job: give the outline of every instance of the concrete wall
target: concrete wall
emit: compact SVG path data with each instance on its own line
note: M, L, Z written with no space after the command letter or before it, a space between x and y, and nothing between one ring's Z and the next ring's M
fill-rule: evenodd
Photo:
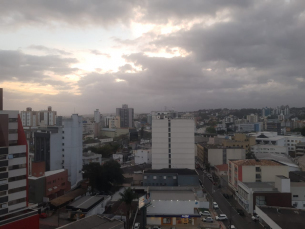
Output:
M274 182L275 180L275 176L280 175L282 175L286 177L289 177L289 170L288 166L284 166L284 165L282 166L261 166L262 182Z
M199 176L195 175L179 175L178 178L178 186L199 186Z
M301 186L299 182L292 182L291 185L292 204L292 205L297 204L295 207L299 209L305 209L305 195L304 197L305 191L305 186Z
M46 195L45 190L45 177L39 177L41 178L33 179L28 179L29 189L29 203L36 203L38 204L43 202L43 197L47 196Z
M178 186L178 176L175 174L174 173L172 174L166 173L168 174L157 174L153 173L155 174L144 174L143 182L143 186L174 186ZM166 177L166 179L163 178ZM173 178L176 177L176 179ZM146 180L145 178L146 175ZM165 185L164 184L165 182Z

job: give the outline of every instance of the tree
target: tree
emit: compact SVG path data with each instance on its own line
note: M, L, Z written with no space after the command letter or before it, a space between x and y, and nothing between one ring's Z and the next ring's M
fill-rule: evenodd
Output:
M210 126L211 127L207 127L206 130L207 133L216 133L216 131L214 127Z
M93 194L96 190L100 192L102 191L109 192L112 188L113 186L122 184L124 180L123 172L120 167L119 163L115 161L108 161L101 166L99 163L93 163L87 164L83 166L84 178L89 179L89 183L91 187L91 191Z
M137 198L137 196L130 187L126 189L125 189L123 193L120 193L121 198L121 202L122 201L125 203L126 207L126 229L129 229L129 218L131 206L132 201Z

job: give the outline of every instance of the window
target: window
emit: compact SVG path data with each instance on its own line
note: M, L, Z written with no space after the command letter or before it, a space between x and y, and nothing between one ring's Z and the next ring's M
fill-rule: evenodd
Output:
M171 148L171 144L170 143L168 147Z
M7 191L1 191L0 194L0 196L4 196L7 195L6 192Z
M17 165L9 166L8 169L10 170L14 170L19 169L26 168L26 164L19 164L21 165Z
M261 172L261 168L260 167L256 167L256 172Z
M293 195L293 197L298 197L298 195Z
M16 188L13 189L11 189L7 192L10 194L22 191L26 190L26 186L22 187Z
M22 198L20 199L19 199L8 202L8 206L14 205L20 203L21 203L26 201L26 198Z
M153 179L157 179L157 176L153 176Z
M26 175L22 175L22 176L11 177L7 180L10 182L21 180L26 179Z

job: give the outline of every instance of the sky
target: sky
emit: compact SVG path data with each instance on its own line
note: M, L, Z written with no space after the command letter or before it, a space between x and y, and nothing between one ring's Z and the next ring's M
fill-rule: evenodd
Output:
M69 115L75 112L81 114L89 114L99 108L101 113L114 113L116 107L126 104L135 109L135 113L149 112L155 110L173 109L179 111L189 111L213 108L258 108L269 106L289 105L299 107L304 106L305 90L305 0L299 0L147 0L26 0L1 0L0 16L0 87L4 87L4 109L9 110L25 110L27 106L39 111L50 106L61 115Z

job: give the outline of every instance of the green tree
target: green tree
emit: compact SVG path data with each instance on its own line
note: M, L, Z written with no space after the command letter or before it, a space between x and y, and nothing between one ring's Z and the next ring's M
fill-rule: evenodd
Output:
M207 133L216 133L216 131L214 127L210 126L211 127L207 127L206 130Z
M123 172L120 167L119 163L115 161L108 161L101 166L99 163L91 163L83 166L84 177L85 179L89 179L89 183L91 187L91 192L93 193L96 191L102 191L109 192L112 188L113 186L122 184L124 180Z
M129 229L129 218L131 207L132 201L137 198L137 196L130 187L126 189L125 189L123 193L120 193L121 198L121 202L122 201L125 203L126 207L126 221L125 228Z

